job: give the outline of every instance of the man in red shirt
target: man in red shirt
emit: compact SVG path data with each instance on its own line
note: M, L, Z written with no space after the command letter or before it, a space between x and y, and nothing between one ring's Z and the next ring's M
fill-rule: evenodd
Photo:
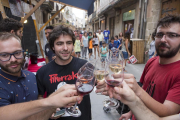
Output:
M180 17L178 16L170 15L163 18L159 21L155 30L155 45L158 56L153 58L148 61L146 65L142 75L140 81L143 85L142 89L137 83L133 75L131 74L125 74L124 76L124 80L129 86L136 94L146 106L149 109L156 114L161 117L167 116L179 113L180 109L180 73L179 75L180 67ZM120 118L119 120L126 119L126 120L130 118L132 116L132 112L128 112L130 113L123 114ZM132 120L135 120L135 117L133 115Z

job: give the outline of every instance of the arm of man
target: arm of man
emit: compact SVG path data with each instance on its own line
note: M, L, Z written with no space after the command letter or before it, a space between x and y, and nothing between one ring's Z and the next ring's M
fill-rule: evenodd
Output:
M50 96L49 97L44 99L21 103L13 104L1 107L0 108L0 119L3 120L15 120L13 119L22 120L22 119L29 120L45 120L49 118L58 106L59 107L67 107L72 106L73 103L74 105L77 100L79 104L81 102L82 98L81 96L76 96L78 95L75 86L70 85L66 85L59 89ZM41 113L39 113L45 110L47 110L47 112L46 113L50 111L49 116ZM61 100L62 101L57 101L57 100ZM36 114L37 113L39 114ZM32 115L34 116L31 116ZM30 118L27 118L28 117Z
M131 110L135 116L138 120L178 120L180 119L179 115L174 115L166 117L161 118L148 109L141 100L138 96L136 96L134 92L129 87L126 83L127 82L123 82L121 87L115 87L113 95L113 99L114 98L121 100L124 104L128 105ZM112 94L110 92L110 94L112 98Z
M171 115L176 114L180 111L180 105L177 104L171 101L167 100L165 100L165 102L163 104L159 102L154 99L145 91L138 85L134 77L134 75L130 74L124 74L124 80L129 86L143 102L146 106L148 108L156 114L161 117L167 116ZM115 78L120 77L120 73L119 75L114 75Z

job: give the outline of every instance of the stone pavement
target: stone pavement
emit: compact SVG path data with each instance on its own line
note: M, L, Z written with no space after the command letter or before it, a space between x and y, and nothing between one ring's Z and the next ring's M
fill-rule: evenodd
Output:
M109 98L109 97L101 95L97 95L94 91L91 94L90 92L91 103L92 109L91 107L92 111L92 120L119 120L120 115L119 114L116 110L113 110L109 113L105 113L103 109L103 101L108 98ZM136 79L138 82L140 78L144 68L145 64L137 64L131 65L133 64L127 64L127 66L125 68L127 72L133 74L136 78Z

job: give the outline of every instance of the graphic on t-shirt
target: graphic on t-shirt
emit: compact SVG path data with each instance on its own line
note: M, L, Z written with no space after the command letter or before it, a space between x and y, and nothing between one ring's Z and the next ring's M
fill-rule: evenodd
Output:
M108 32L105 32L105 37L108 37Z
M154 82L155 81L151 81L146 91L151 97L153 97L156 85Z
M72 71L72 75L67 75L59 77L58 78L58 74L53 74L49 75L50 79L49 79L51 84L53 83L65 81L69 80L67 81L74 80L76 78L77 80L77 72L75 75L74 71Z
M47 47L46 52L49 52L49 48L48 49Z

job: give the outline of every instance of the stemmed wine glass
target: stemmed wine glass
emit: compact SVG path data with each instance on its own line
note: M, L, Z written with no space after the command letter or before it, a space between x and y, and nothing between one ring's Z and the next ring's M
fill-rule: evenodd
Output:
M77 74L77 78L76 83L75 85L79 94L85 96L83 95L88 95L93 89L95 85L95 80L93 72L94 74L94 65L92 63L88 62L85 65L80 68ZM67 112L74 117L78 117L81 116L81 112L78 108L77 110L77 102L76 102L75 106L73 106L69 108L66 109Z
M108 70L109 74L105 79L105 81L109 87L114 87L118 86L123 82L124 70L124 60L122 56L123 55L118 55L117 57L117 55L113 57L111 56L109 59L108 65L109 65L107 72ZM115 109L119 107L119 103L118 100L112 98L104 101L106 109L107 108L113 108ZM121 74L121 77L117 79L112 76L116 74Z
M105 58L101 59L97 59L96 64L95 62L95 66L94 75L97 83L101 81L104 81L105 79L105 77L107 77L109 73L107 70L108 64L108 60ZM101 95L101 93L97 93L95 94Z

